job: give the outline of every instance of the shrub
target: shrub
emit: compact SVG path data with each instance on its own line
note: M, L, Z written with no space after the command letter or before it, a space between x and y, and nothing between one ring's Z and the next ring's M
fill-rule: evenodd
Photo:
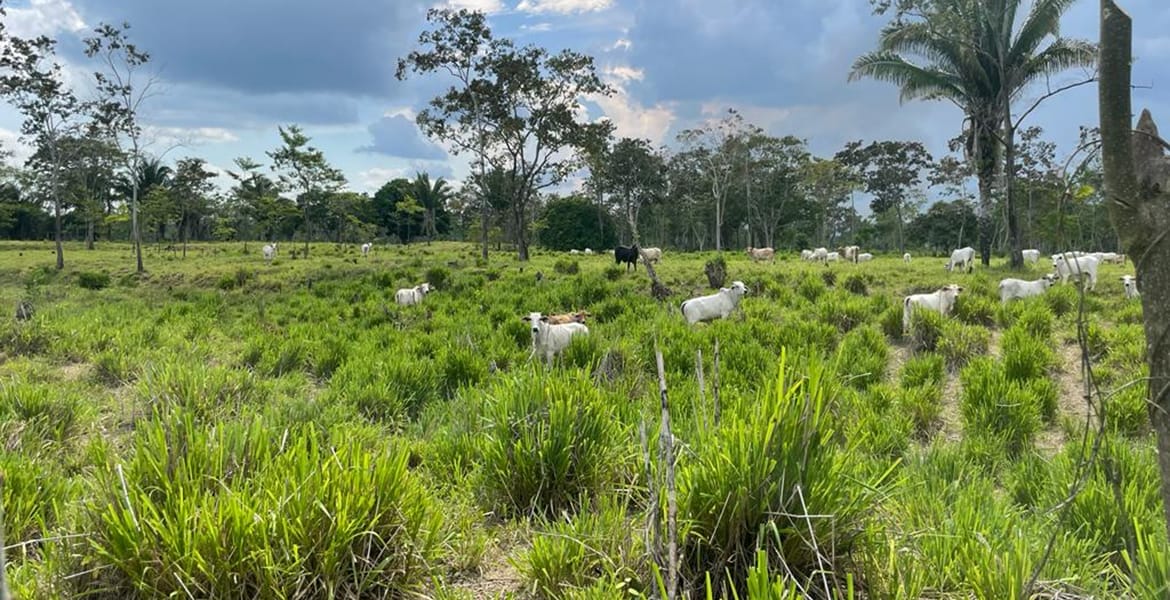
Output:
M22 455L0 450L0 472L4 475L1 499L4 507L3 523L6 545L39 538L56 524L58 516L68 499L68 480L64 474L53 469L48 462ZM19 561L22 552L9 552L9 559Z
M880 326L884 334L895 340L902 340L904 335L903 326L903 311L901 307L895 306L887 309L881 313L880 321Z
M866 278L860 274L856 273L852 273L846 278L843 284L844 289L854 294L864 296L868 295L867 283Z
M1075 286L1067 285L1054 285L1045 293L1043 297L1054 315L1058 318L1062 317L1074 311L1079 305L1079 293Z
M566 259L558 259L554 264L554 272L565 275L576 275L580 270L578 261Z
M862 518L869 513L881 480L861 483L845 473L849 458L839 451L832 428L830 411L832 371L814 360L799 372L789 367L782 352L777 380L753 402L745 402L738 414L727 411L720 427L697 436L689 446L693 454L678 468L678 513L680 521L688 524L679 548L685 575L696 589L710 572L717 586L726 572L735 586L743 582L752 564L755 549L761 549L785 566L802 583L820 571L821 559L833 562L851 553ZM832 515L811 520L797 515Z
M797 293L811 302L815 302L819 297L828 290L824 282L814 276L806 274L797 286Z
M922 387L903 388L898 409L898 414L908 416L913 427L914 435L920 439L926 439L938 429L942 408L942 387L920 386Z
M425 280L432 287L436 289L444 289L451 277L451 272L447 267L437 266L426 270L424 276Z
M821 278L826 287L835 287L837 275L835 271L829 270L825 270L821 272Z
M614 265L610 265L604 271L604 276L609 281L616 281L622 278L626 271L624 268Z
M704 268L704 272L711 288L716 289L722 288L725 284L727 275L726 270L726 262L721 254L714 259L706 262Z
M1056 363L1055 355L1045 340L1036 337L1022 327L1016 326L1007 330L1001 339L1002 355L1002 360L1006 375L1009 379L1022 382L1037 379L1042 379L1047 377L1049 371Z
M1011 456L1017 456L1031 445L1033 436L1040 428L1040 406L1036 391L1030 384L1010 380L1000 365L990 358L982 358L971 362L961 373L962 392L961 409L965 429L971 436L982 437L1002 448Z
M482 481L480 487L488 504L503 515L552 515L571 510L615 482L621 468L622 458L619 443L627 434L613 412L613 400L606 398L586 378L575 376L543 380L533 376L518 376L500 381L486 395L483 411L486 427L478 443Z
M953 322L945 322L942 337L937 346L938 351L944 358L948 367L953 370L958 370L974 357L987 354L990 337L989 333L985 328Z
M217 283L217 287L222 290L228 291L243 287L250 279L254 277L254 273L247 269L240 267L233 273L226 273L221 276Z
M78 273L78 285L84 289L95 290L104 289L110 285L110 275L105 272L96 272L84 271Z

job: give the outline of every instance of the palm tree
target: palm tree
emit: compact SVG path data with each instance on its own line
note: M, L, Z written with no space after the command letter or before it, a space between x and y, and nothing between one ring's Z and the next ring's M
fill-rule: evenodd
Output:
M425 208L423 225L424 231L428 238L428 242L437 235L437 213L439 209L444 207L453 194L446 180L440 177L432 182L428 173L416 173L416 177L411 184L412 196Z
M124 175L118 189L126 198L130 198L132 194L136 189L140 201L147 197L152 188L169 186L173 175L172 168L162 163L161 159L144 157L139 164L139 169L136 174L136 181L130 181L130 175ZM165 235L166 221L159 221L158 241Z
M1022 267L1021 242L1011 189L1014 172L1014 135L1019 123L1012 120L1011 105L1030 84L1076 66L1089 66L1095 63L1096 47L1089 42L1058 37L1060 19L1076 0L1036 0L1024 21L1017 26L1017 18L1023 0L934 0L920 21L895 23L882 31L878 49L857 59L849 76L850 81L868 77L892 83L901 88L901 100L950 100L965 113L966 152L979 183L979 245L984 265L989 264L994 211L993 184L1001 159L1005 159L1005 197L1013 268ZM1020 117L1026 117L1035 104Z

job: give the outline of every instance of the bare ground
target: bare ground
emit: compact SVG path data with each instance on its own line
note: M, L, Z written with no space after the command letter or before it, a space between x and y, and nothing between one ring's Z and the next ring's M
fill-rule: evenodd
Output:
M507 597L525 598L522 576L512 563L513 558L520 555L525 548L520 545L514 545L501 540L486 552L483 562L477 572L468 574L451 582L450 588L470 595L474 600L494 600Z

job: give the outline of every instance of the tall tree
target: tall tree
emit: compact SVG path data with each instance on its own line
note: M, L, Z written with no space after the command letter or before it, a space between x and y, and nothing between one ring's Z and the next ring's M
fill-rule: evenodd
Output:
M438 233L438 222L440 213L445 211L446 202L450 199L452 192L446 180L440 177L432 181L428 173L417 173L412 183L413 190L412 195L424 208L424 217L423 230L428 239L428 244Z
M801 175L802 186L813 202L815 213L812 221L818 225L814 244L822 246L830 245L830 216L843 205L850 192L856 185L853 175L846 166L837 160L817 158L806 164Z
M600 167L599 178L604 188L615 198L627 225L631 242L636 245L641 244L638 226L639 212L643 206L663 198L666 184L665 162L661 155L655 151L647 140L642 139L622 138L616 142L611 150L606 154Z
M428 136L449 142L456 148L474 153L482 175L487 168L502 171L515 179L509 204L515 230L519 260L528 260L528 221L532 201L540 190L559 184L580 167L579 152L595 146L613 129L608 121L596 123L582 122L579 113L580 101L586 97L610 94L611 90L598 78L592 58L567 49L555 54L534 45L516 47L510 39L493 38L481 14L441 9L428 12L429 21L438 24L438 30L423 32L418 42L427 50L412 52L398 64L400 77L409 69L425 73L442 69L457 76L461 84L434 98L416 119Z
M28 39L3 35L3 47L0 52L0 92L23 116L21 134L36 150L29 164L44 175L48 195L53 207L54 233L57 269L64 269L62 234L63 188L66 176L64 168L70 157L70 151L79 149L76 144L68 145L68 139L81 137L87 107L76 96L66 82L61 65L55 60L56 41L44 36Z
M213 181L215 173L208 170L206 160L194 157L188 157L179 160L176 164L171 185L171 190L178 213L178 225L182 248L182 256L186 258L187 244L191 234L192 224L207 212L210 202L210 197L215 187Z
M314 212L322 206L327 196L341 189L345 184L345 179L342 173L327 162L322 151L309 145L310 139L297 124L278 128L283 145L267 154L273 160L272 168L278 175L281 187L284 191L291 192L302 213L302 227L305 244L304 251L307 258L309 251L309 244L312 233L312 217Z
M1014 173L1014 133L1021 120L1036 107L1036 103L1024 110L1018 120L1012 118L1012 105L1030 85L1077 65L1091 65L1095 59L1093 46L1086 42L1058 37L1060 19L1075 0L1036 0L1022 22L1016 23L1024 0L905 0L898 3L898 18L882 32L878 50L860 57L853 65L850 80L868 77L890 82L901 88L901 99L947 99L964 111L967 155L978 178L980 195L979 210L980 248L983 265L989 264L994 223L993 186L1002 159L1007 173ZM1010 175L1006 180L1005 199L1013 268L1021 268L1024 262ZM879 10L890 9L890 2L875 2ZM1040 101L1061 90L1056 89L1042 96Z
M722 251L722 232L727 202L734 185L736 175L742 173L739 169L746 157L746 139L762 132L758 127L748 124L736 110L730 109L725 117L700 128L685 130L679 134L678 139L694 157L694 163L700 166L700 175L707 184L714 209L715 239L715 251Z
M923 173L933 164L933 158L921 143L906 141L876 141L864 146L861 141L849 142L837 155L835 159L852 170L866 192L872 195L871 208L873 212L880 215L892 211L895 217L899 252L905 252L904 220L904 208L908 197L921 183Z
M1169 144L1159 136L1157 128L1148 109L1142 112L1135 131L1131 130L1132 115L1131 104L1132 19L1111 0L1101 0L1101 28L1099 105L1103 158L1109 211L1126 252L1133 258L1140 287L1149 369L1148 386L1149 394L1148 411L1157 440L1157 453L1167 536L1170 537L1170 332L1170 257L1170 159L1163 154Z
M115 197L114 192L119 185L118 169L124 159L115 144L91 128L85 136L65 139L66 154L69 159L65 166L65 193L67 200L75 209L74 213L84 219L86 248L90 251L94 249L97 225L105 216Z
M99 57L105 70L94 72L94 79L98 96L97 103L98 119L118 145L126 161L125 165L132 183L136 183L144 158L144 145L143 130L137 119L143 104L156 94L157 77L143 71L151 56L129 41L128 33L130 26L124 22L120 27L102 23L94 31L95 35L85 39L85 54L90 57ZM144 270L138 214L140 189L135 184L130 191L131 231L135 247L136 271L141 274Z

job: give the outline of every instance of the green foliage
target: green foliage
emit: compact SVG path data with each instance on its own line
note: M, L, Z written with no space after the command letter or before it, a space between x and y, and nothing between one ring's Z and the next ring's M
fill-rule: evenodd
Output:
M871 326L866 326L854 330L844 336L838 348L836 359L836 370L849 384L859 389L864 389L884 379L888 356L888 348L882 335L877 329Z
M52 466L51 461L0 450L0 474L3 474L2 500L4 509L3 513L4 543L9 545L42 537L54 527L69 497L70 487L65 475ZM8 551L9 560L19 560L23 553Z
M78 273L78 285L84 289L95 290L100 290L110 286L110 273L102 272L83 271Z
M1080 303L1078 290L1074 286L1068 285L1054 285L1043 296L1053 314L1056 318L1060 318L1076 310Z
M986 298L973 294L967 293L959 296L956 300L954 311L955 318L964 323L971 325L990 326L995 322L995 316L997 312L997 306L995 302Z
M853 294L864 296L868 294L868 283L866 277L858 273L854 273L847 276L843 284L843 288Z
M626 459L620 441L629 438L625 427L615 417L612 406L614 401L582 377L540 379L532 376L513 376L495 383L485 395L482 409L486 427L477 444L481 465L481 490L489 506L503 515L551 515L574 510L619 479Z
M911 348L915 351L925 351L932 352L936 350L943 337L944 328L947 322L944 316L935 311L914 306L912 309L909 330L909 337Z
M325 597L379 597L421 590L440 551L442 515L429 491L407 470L407 452L394 448L371 450L354 441L343 441L332 449L319 431L312 428L270 429L258 421L228 422L214 429L204 429L189 418L178 416L146 424L135 434L132 459L125 465L124 488L116 457L110 454L100 462L98 493L86 510L92 551L87 560L105 590L123 596L169 597L191 593L203 597ZM157 561L169 565L165 571L149 567Z
M941 387L945 379L945 360L942 355L934 353L923 353L910 358L903 364L900 376L900 383L903 388L908 389L919 387Z
M566 275L577 275L580 271L580 267L578 261L566 259L558 259L554 264L553 268L556 273Z
M428 268L424 274L425 281L434 289L445 289L451 277L451 272L448 268L440 266Z
M1034 435L1040 429L1041 401L1033 382L1020 382L1009 379L1002 366L989 358L981 358L973 361L962 370L961 377L962 386L961 411L965 430L969 436L981 437L1000 446L1010 456L1016 456L1030 447Z
M990 337L988 330L982 327L967 325L951 321L946 321L943 326L941 339L937 344L937 350L944 358L948 367L953 370L958 370L973 358L987 354Z
M536 224L536 238L542 247L558 251L589 248L596 249L612 248L617 244L615 224L608 212L586 198L578 196L569 196L550 200L545 206Z
M832 396L830 380L832 371L814 361L799 372L787 366L782 358L777 381L753 401L746 402L732 414L725 412L721 426L698 436L689 448L695 453L678 468L679 519L686 524L681 545L682 562L687 579L697 585L707 572L717 577L724 566L735 585L745 580L755 549L763 549L788 567L799 581L813 576L819 562L811 540L816 539L820 553L831 552L842 558L851 552L856 539L853 533L869 510L877 489L876 482L864 485L845 475L847 460L834 443L829 406ZM801 519L804 514L833 515L823 519Z
M1109 397L1103 404L1106 422L1112 432L1129 437L1140 437L1150 432L1150 420L1148 407L1149 399L1148 385L1144 382L1136 381L1130 383Z
M520 559L518 566L529 587L543 597L552 598L570 597L571 590L587 587L599 581L623 582L636 581L645 576L647 558L644 545L629 525L630 516L624 507L611 500L602 499L590 512L559 519L544 526L533 539L531 548Z
M904 337L903 325L903 311L901 307L893 306L882 312L879 321L882 332L887 336L895 340L900 340Z

